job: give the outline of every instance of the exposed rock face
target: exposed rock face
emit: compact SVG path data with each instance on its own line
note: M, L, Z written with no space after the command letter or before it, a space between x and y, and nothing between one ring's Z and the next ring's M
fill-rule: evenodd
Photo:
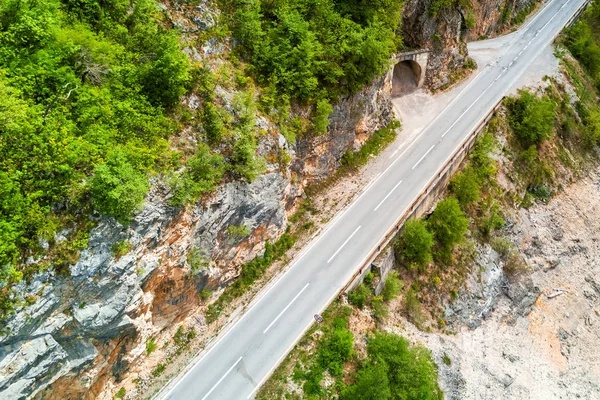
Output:
M345 96L336 104L332 113L329 118L330 125L327 133L321 136L299 140L296 149L297 157L292 168L302 176L306 182L317 182L329 176L339 167L341 158L348 150L355 151L377 130L387 125L393 119L391 100L391 82L392 76L390 72L352 96Z
M110 368L112 376L121 374L128 364L125 356L135 340L138 326L151 322L159 328L172 323L198 305L198 292L207 286L214 288L224 284L236 274L235 266L253 257L262 250L265 241L277 238L286 229L285 204L290 184L282 174L273 173L260 176L252 185L235 182L221 186L213 198L186 211L168 206L169 193L158 184L148 196L143 209L126 228L110 218L102 218L91 233L88 248L82 251L79 261L71 267L71 275L65 278L46 273L38 276L25 290L40 299L10 318L0 339L0 390L17 399L34 395L54 380L66 374L76 379L80 372L92 366L99 369ZM186 256L191 247L197 247L207 258L211 257L217 262L193 277L189 272ZM238 244L228 239L228 226L240 223L252 227L253 233ZM131 243L132 251L118 259L113 256L112 246L123 239ZM77 387L87 391L95 382L96 376L84 376Z
M405 45L411 48L428 48L430 52L425 84L432 89L437 89L448 83L450 73L459 66L463 64L467 56L466 42L460 38L463 19L460 9L456 7L442 8L434 17L429 11L434 0L407 0L403 12L403 35Z
M476 21L475 25L468 30L468 36L469 40L476 40L481 37L486 37L493 36L507 29L511 20L520 14L525 12L541 0L488 0L486 1L478 1L472 2L474 16Z
M441 88L450 82L452 73L463 66L468 55L466 40L476 40L483 36L492 36L503 32L509 28L513 18L531 9L540 0L488 0L470 1L471 7L465 7L459 2L450 7L439 9L434 16L431 11L434 0L407 0L403 12L403 31L404 43L407 47L417 49L426 49L430 50L425 85L434 90Z

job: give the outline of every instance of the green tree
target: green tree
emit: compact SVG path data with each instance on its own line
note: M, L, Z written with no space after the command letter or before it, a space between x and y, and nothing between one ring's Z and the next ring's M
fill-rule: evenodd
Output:
M148 179L144 174L136 170L129 162L123 152L118 150L113 152L105 163L97 166L94 171L95 173L90 182L94 206L102 213L114 216L120 223L127 223L132 217L134 212L140 209L143 199L149 187Z
M400 239L396 246L400 246L402 257L410 263L416 263L421 266L423 266L431 262L432 258L431 250L433 245L433 235L428 231L427 224L422 219L409 219L404 225Z
M235 143L233 149L233 154L231 159L232 163L231 170L249 182L253 181L264 171L266 167L264 159L256 156L257 144L253 134L242 134L240 138Z
M342 400L381 400L392 399L392 395L388 378L388 369L386 364L382 362L368 362L362 366L358 372L355 383L343 389L341 396Z
M458 200L462 207L464 209L471 204L480 200L480 193L481 189L479 179L473 167L469 165L460 173L454 176L450 184L450 190Z
M410 347L408 341L400 336L389 333L378 332L368 341L367 350L370 359L376 362L386 363L388 371L388 378L392 399L405 400L441 400L444 396L437 384L437 374L435 365L432 360L429 351L421 347Z
M402 289L404 284L402 280L400 280L396 271L390 271L386 279L384 287L382 293L383 298L386 302L394 299L398 296Z
M556 105L551 99L546 96L539 98L535 95L527 91L521 90L518 98L512 100L508 103L511 114L509 120L510 124L518 138L527 146L534 144L539 144L550 137L553 129L556 115Z
M342 321L335 321L334 328L330 335L327 336L324 343L319 348L317 356L318 362L321 367L330 371L331 374L335 376L340 376L342 372L344 362L350 359L353 352L353 344L354 338L352 332L347 329L347 322L340 320Z
M332 113L333 109L327 100L322 99L317 102L315 114L313 121L313 127L316 134L319 135L326 133L329 125L329 115Z
M449 249L463 240L469 225L469 220L464 214L457 199L453 197L450 197L445 200L439 202L428 221L428 227L434 235L437 240L444 248Z
M202 120L202 124L206 134L207 139L212 143L218 143L222 138L225 127L216 105L210 101L206 101L203 106Z
M198 200L203 195L212 192L221 180L225 170L225 165L223 157L218 154L212 154L209 147L205 143L200 143L196 150L196 154L187 161L185 170L182 176L172 180L171 185L173 192L172 202L177 205L181 205Z

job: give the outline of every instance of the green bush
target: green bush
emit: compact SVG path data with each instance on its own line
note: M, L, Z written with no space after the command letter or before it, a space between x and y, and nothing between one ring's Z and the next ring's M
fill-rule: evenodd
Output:
M207 138L209 142L214 143L218 143L222 138L225 127L221 116L216 105L210 101L205 101L203 105L203 109L201 121Z
M425 221L418 219L410 219L404 224L400 238L396 245L400 249L401 257L410 263L416 263L421 267L426 266L432 259L432 255L431 251L433 244L433 236L428 230Z
M355 383L346 387L342 390L341 399L346 400L384 400L393 398L388 377L389 371L386 363L374 361L365 363L358 372Z
M225 166L223 156L212 153L206 144L200 143L197 148L195 154L187 162L184 172L179 176L173 177L170 182L173 195L170 201L175 205L181 205L198 200L203 195L209 193L216 189L222 178L225 171Z
M422 309L420 301L416 298L416 292L411 288L405 293L404 298L404 308L408 316L412 322L419 326L424 322L425 318Z
M373 315L374 317L377 321L381 321L388 317L389 311L387 307L384 303L383 297L381 296L377 296L372 298L371 302L371 306L373 311Z
M587 9L579 21L569 28L565 29L565 38L564 42L566 46L573 55L584 67L595 82L598 89L600 89L600 38L597 33L600 22L600 2L594 1Z
M317 355L318 365L325 370L327 370L334 376L341 376L343 365L350 357L353 353L353 344L354 338L352 332L347 329L347 321L339 318L334 323L333 331L325 338L323 343L319 346Z
M400 125L397 121L394 121L386 127L381 129L374 133L372 137L368 139L356 153L351 151L346 152L342 157L341 164L346 167L351 169L355 169L366 164L372 155L378 155L386 146L394 141L397 135L396 130Z
M126 390L124 387L121 387L119 391L114 395L114 398L121 399L125 398Z
M451 181L450 186L450 190L458 200L464 210L470 205L479 201L481 188L479 178L473 167L469 165L460 173L455 175Z
M385 301L390 301L394 299L399 295L402 290L404 284L402 280L398 278L398 273L395 271L390 271L386 279L384 287L382 291L382 296Z
M232 239L237 240L239 240L249 235L250 230L249 227L243 224L238 224L240 225L229 225L228 228L228 233Z
M212 296L212 291L206 288L200 292L200 297L202 301L206 301L210 299Z
M199 272L208 268L210 264L210 260L202 254L202 251L196 247L192 247L188 252L186 258L190 268L192 274L195 274Z
M516 135L526 147L535 144L539 144L551 136L556 116L556 105L551 99L546 96L540 98L528 91L520 90L518 98L510 99L507 103L510 112L509 122Z
M152 376L156 378L162 374L166 368L166 365L162 363L159 363L152 372Z
M131 250L132 246L132 244L128 241L120 241L113 244L112 247L113 256L118 259L119 258L125 255Z
M127 157L123 152L117 151L111 154L106 162L97 166L94 170L94 175L91 179L90 184L95 207L102 213L114 216L118 221L124 224L130 220L135 212L141 208L143 199L149 187L148 179L144 174L135 169L127 159Z
M149 356L156 348L156 341L154 337L152 337L148 339L146 343L146 354Z
M428 221L428 227L433 233L437 241L446 249L450 249L463 240L468 230L469 222L460 207L458 200L454 197L450 197L445 200L439 202Z
M430 353L427 349L418 346L410 347L407 340L399 336L389 333L379 332L369 339L367 346L368 360L359 370L355 383L345 388L342 392L341 399L414 400L441 400L444 396L437 383L437 372Z
M363 309L367 303L370 295L370 291L368 287L361 283L355 289L348 293L348 299L349 303L361 309Z

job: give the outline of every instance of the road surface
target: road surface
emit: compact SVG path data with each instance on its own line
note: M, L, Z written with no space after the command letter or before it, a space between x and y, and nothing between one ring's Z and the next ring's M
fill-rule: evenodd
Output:
M498 60L482 69L480 73L457 97L419 136L399 150L389 165L330 227L312 242L301 257L196 364L163 390L158 397L163 399L200 400L218 399L229 400L250 399L275 368L314 321L313 316L323 310L337 295L411 202L419 195L426 184L438 171L470 132L480 123L545 46L549 45L586 0L553 0L535 18L517 32Z

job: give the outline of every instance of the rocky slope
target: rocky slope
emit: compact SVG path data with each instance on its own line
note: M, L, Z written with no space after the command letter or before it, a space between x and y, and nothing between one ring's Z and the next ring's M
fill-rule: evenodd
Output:
M598 277L600 273L600 220L596 217L600 209L600 171L596 170L584 179L570 186L548 204L520 210L510 231L510 237L518 244L520 252L533 267L533 272L514 280L507 280L502 273L502 262L490 247L483 249L477 262L483 269L482 278L472 279L460 298L447 312L448 317L461 327L455 335L429 334L417 330L410 323L397 321L391 329L422 343L431 349L440 370L440 383L449 399L600 399L600 353L596 344L600 331L600 286ZM443 362L445 355L450 361Z
M223 185L210 198L184 210L169 205L170 192L160 178L156 179L142 209L128 226L123 226L112 219L96 216L96 225L91 232L88 248L81 252L79 260L70 269L70 276L60 276L51 271L41 274L21 289L28 304L7 321L0 336L0 392L8 398L98 398L104 393L110 398L112 389L145 354L145 341L151 335L157 335L202 305L198 294L205 288L217 291L238 275L240 265L261 253L267 240L276 240L287 228L287 215L293 211L307 184L323 180L339 167L342 155L349 150L356 150L374 132L392 120L390 72L356 94L343 98L334 106L327 135L301 139L295 144L289 144L268 119L259 117L256 125L267 132L259 149L262 156L285 149L292 156L288 167L282 168L275 163L269 164L268 172L252 183L230 182ZM442 10L435 18L427 13L431 1L408 0L404 12L404 31L406 44L412 47L431 49L432 55L427 73L427 85L435 90L447 83L449 73L463 64L466 56L463 10L459 7ZM219 12L210 1L201 1L196 4L181 2L164 3L173 24L191 38L217 23ZM212 37L201 45L186 49L193 59L217 68L230 43ZM210 261L209 267L191 274L187 255L191 249L197 249ZM249 228L248 236L233 239L228 229L241 224ZM491 15L486 14L476 25L487 32L496 29ZM128 242L131 251L119 257L114 256L113 245ZM225 88L217 88L217 96L226 104L234 95ZM199 106L197 97L192 95L182 101L192 109ZM496 2L486 0L477 4L487 10L498 9Z

